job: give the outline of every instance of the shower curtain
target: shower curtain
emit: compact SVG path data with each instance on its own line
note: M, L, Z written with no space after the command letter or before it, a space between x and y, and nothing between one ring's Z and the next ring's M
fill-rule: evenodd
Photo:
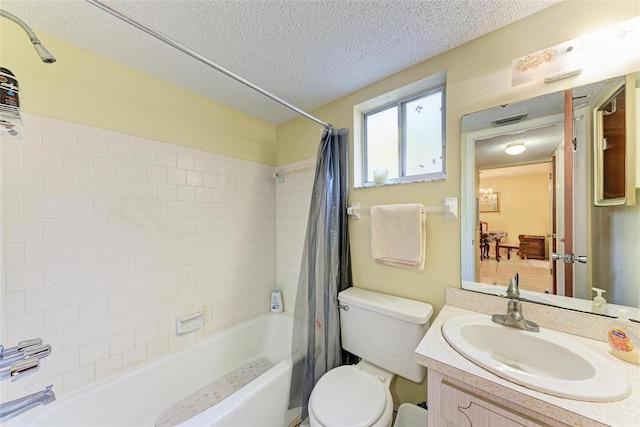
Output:
M353 363L352 356L341 350L339 315L337 294L352 285L349 243L347 227L348 159L348 129L325 129L319 148L305 241L296 298L292 343L293 368L290 393L290 408L302 407L302 420L307 418L309 397L314 386L321 376L329 370L344 363Z

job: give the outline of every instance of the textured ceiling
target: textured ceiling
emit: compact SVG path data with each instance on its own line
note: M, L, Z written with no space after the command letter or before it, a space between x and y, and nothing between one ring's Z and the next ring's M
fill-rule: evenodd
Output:
M324 1L302 0L277 1L175 0L104 0L109 4L273 94L307 111L334 100L378 80L550 6L560 0L450 0ZM82 0L0 0L0 7L22 19L36 31L43 32L269 122L277 124L296 116L293 112L93 6Z
M510 134L502 135L476 142L476 162L479 169L489 168L504 165L519 163L537 163L550 161L552 155L559 145L563 140L563 126L561 122L560 124L539 129L528 130L518 134ZM505 153L505 149L508 143L523 141L527 149L521 154L514 156Z
M463 132L491 128L495 129L495 135L476 140L475 149L476 163L479 169L502 167L518 164L526 164L548 162L556 149L564 138L564 127L562 123L543 127L530 127L526 124L533 119L564 112L564 92L560 91L497 107L469 114L462 117L461 127ZM616 78L573 88L573 105L575 109L588 105L598 99L598 95L617 79ZM494 125L494 121L513 117L519 115L525 116L518 131L505 133L505 129ZM504 151L508 143L523 142L527 148L522 154L514 156L506 154Z

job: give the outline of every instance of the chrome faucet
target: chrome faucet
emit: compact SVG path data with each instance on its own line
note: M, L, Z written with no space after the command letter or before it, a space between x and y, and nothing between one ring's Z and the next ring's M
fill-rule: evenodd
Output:
M9 348L0 345L0 381L10 378L12 382L36 372L39 367L40 359L48 356L51 352L51 346L47 344L43 345L41 338L37 338L19 342L17 346ZM52 390L52 384L42 391L4 403L0 403L0 423L7 421L40 405L47 405L55 400L55 395Z
M506 297L512 299L516 299L520 297L519 288L519 275L516 271L514 278L509 280L509 285L506 292Z
M19 342L17 346L9 348L5 348L0 344L0 369L4 368L13 364L16 362L29 359L40 359L48 356L51 352L51 346L47 344L42 345L42 340L38 338L28 340Z
M539 326L534 322L525 320L522 314L522 306L520 301L516 299L510 299L508 303L508 313L503 315L497 314L492 315L492 321L499 324L534 332L539 332Z
M7 379L11 379L12 382L25 377L38 371L39 367L39 359L28 359L24 360L18 361L10 365L10 367L5 369L0 370L0 381Z
M40 405L46 405L56 400L55 395L52 389L53 385L49 385L45 390L4 403L0 404L0 423L7 421Z
M6 348L2 345L0 345L0 368L3 368L22 358L20 355L25 350L31 347L38 346L42 344L42 340L39 338L32 339L21 341L14 347Z

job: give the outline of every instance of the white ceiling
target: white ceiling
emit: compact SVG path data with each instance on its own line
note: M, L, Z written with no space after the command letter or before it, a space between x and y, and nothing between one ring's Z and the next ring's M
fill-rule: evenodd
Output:
M104 0L110 5L182 44L212 61L300 108L309 111L392 74L555 4L560 0L389 0L383 1L331 0L250 0L238 1L216 0ZM274 124L293 118L295 113L82 0L0 0L0 7L22 19L36 31L48 34Z

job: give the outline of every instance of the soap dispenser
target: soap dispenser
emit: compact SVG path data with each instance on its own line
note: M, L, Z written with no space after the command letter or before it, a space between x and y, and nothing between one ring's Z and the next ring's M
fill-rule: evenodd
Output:
M271 298L271 311L274 313L279 313L283 311L283 305L282 296L280 292L277 284L276 284L273 292Z
M602 293L606 293L606 291L600 288L592 287L592 290L596 292L597 294L593 301L592 308L592 313L604 314L608 314L608 308L606 304L606 301L604 297L602 297Z
M610 346L610 350L613 355L621 359L631 363L640 364L640 350L637 348L640 342L640 338L633 328L625 309L619 309L620 316L616 319L613 327L609 330L607 338Z

